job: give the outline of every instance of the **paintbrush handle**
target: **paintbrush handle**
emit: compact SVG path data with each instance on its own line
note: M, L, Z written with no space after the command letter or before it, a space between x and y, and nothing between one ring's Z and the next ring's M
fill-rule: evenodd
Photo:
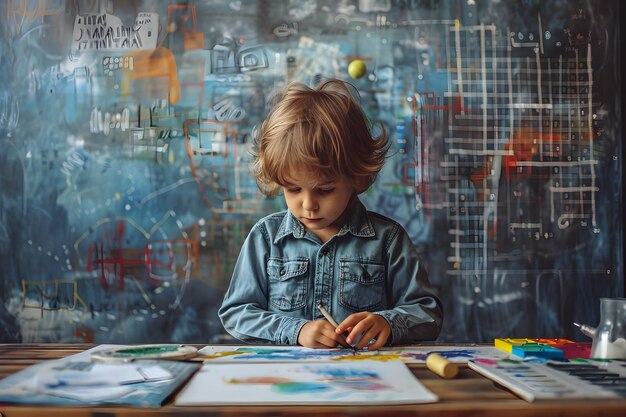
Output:
M338 327L338 324L326 309L320 304L319 306L318 304L318 308L322 314L330 324L334 326L334 327Z

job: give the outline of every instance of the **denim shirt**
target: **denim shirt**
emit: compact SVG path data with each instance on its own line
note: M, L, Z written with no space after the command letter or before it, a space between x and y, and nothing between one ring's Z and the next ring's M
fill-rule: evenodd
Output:
M234 337L247 343L268 343L296 345L301 328L307 321L324 318L317 307L321 303L339 324L352 313L368 311L381 315L388 321L392 332L387 344L405 344L436 339L441 328L443 313L440 301L431 293L427 275L420 262L416 251L407 233L397 222L368 210L356 198L349 210L345 224L338 233L325 243L304 228L303 224L288 211L271 214L257 222L244 242L227 292L218 313L224 327Z

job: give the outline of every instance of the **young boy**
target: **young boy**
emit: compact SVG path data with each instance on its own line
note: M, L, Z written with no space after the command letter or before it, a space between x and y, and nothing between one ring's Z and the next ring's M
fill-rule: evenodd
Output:
M268 197L283 192L288 210L267 216L254 226L243 245L219 314L225 329L236 338L249 343L297 344L315 348L329 348L349 344L356 348L377 349L387 344L405 344L436 339L441 327L443 314L440 302L430 291L427 275L406 232L397 222L367 210L357 197L372 184L383 165L389 144L384 132L377 138L373 138L362 110L344 82L328 79L314 89L298 83L290 84L261 127L255 146L255 174L260 188ZM323 317L320 305L339 323L336 327Z

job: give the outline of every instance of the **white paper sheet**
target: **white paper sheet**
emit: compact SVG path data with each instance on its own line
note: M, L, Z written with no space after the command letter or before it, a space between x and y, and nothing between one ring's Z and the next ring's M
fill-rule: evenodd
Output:
M42 367L38 373L34 375L30 384L35 391L50 395L84 401L93 400L103 401L121 397L135 391L135 384L150 381L160 381L172 379L173 375L161 366L148 364L134 363L117 364L64 361L49 362L47 366Z
M180 406L203 405L218 405L309 404L404 404L438 402L437 396L423 386L408 368L401 362L393 362L359 361L358 363L334 362L300 363L295 362L287 363L206 364L197 372L175 400L175 404Z

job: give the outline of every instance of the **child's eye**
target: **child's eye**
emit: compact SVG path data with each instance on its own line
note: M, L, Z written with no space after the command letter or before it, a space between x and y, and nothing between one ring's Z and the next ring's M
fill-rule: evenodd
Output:
M323 195L329 194L333 192L334 190L334 188L322 188L317 190L319 191L318 192Z
M300 191L300 189L298 188L288 188L285 190L289 193L296 193Z

